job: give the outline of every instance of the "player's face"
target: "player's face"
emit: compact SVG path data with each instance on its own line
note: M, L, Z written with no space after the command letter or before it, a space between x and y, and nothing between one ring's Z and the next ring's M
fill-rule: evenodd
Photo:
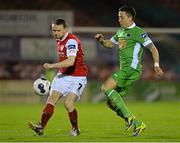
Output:
M60 25L52 24L52 31L53 35L55 38L56 39L62 39L66 33L67 32L67 28L64 28L63 25Z
M133 22L132 19L132 17L128 15L125 11L119 11L118 15L119 19L120 26L124 28L131 26Z

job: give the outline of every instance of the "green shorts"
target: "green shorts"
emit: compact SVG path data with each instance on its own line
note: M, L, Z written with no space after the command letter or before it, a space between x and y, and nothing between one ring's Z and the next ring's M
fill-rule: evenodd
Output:
M127 90L129 86L133 84L134 82L140 78L140 76L141 72L130 67L125 67L127 68L124 68L118 71L113 73L111 76L117 83L117 86L116 91L122 96L124 96L125 95Z

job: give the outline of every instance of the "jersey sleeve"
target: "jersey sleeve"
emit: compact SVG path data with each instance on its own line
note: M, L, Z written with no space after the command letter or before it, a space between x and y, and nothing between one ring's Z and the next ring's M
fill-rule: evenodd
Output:
M118 33L117 31L113 37L112 36L110 40L115 44L118 45Z
M69 39L66 44L67 52L66 50L67 57L71 56L75 56L76 57L78 49L78 42L74 39Z
M149 37L147 33L143 31L141 31L138 36L138 39L137 39L145 48L148 44L152 43L152 41Z

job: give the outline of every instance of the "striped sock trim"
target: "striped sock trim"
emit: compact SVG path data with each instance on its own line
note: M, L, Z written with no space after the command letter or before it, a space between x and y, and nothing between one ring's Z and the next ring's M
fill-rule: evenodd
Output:
M114 91L113 89L108 95L108 98Z

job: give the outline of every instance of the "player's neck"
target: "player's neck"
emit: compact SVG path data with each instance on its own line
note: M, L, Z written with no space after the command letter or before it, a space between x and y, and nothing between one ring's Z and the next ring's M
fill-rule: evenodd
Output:
M124 28L129 29L130 29L136 26L137 25L133 22L130 23Z

